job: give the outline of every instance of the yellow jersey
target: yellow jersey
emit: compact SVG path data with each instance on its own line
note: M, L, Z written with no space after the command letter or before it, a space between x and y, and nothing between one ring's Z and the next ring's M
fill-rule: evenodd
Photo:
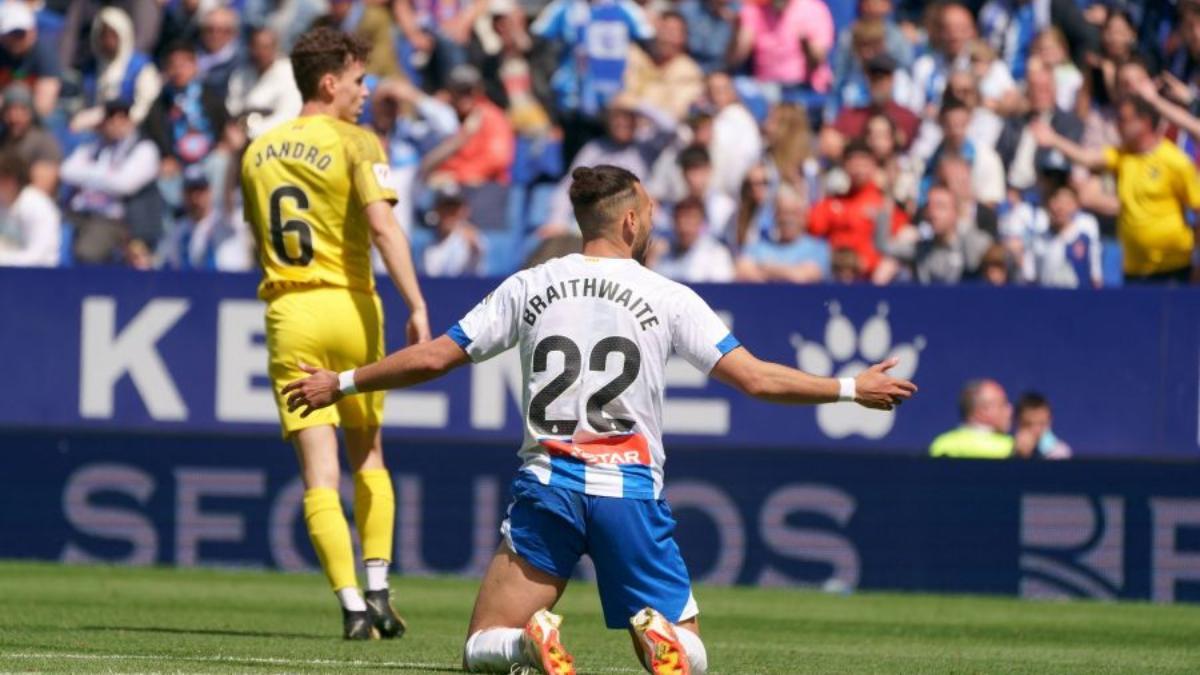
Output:
M294 288L337 287L373 293L374 281L371 263L369 223L363 209L375 201L397 202L397 195L389 185L389 166L380 142L372 132L327 115L310 115L280 124L254 141L248 148L242 161L241 176L246 218L257 241L257 256L264 276L257 292L266 301Z
M1127 275L1142 276L1176 271L1190 266L1195 234L1185 219L1185 208L1200 209L1200 179L1190 159L1170 141L1164 139L1151 151L1144 153L1129 153L1113 147L1106 148L1104 154L1108 169L1116 174L1120 211L1118 218L1118 236L1124 249L1124 270Z
M958 428L942 434L935 438L930 449L931 456L970 459L1006 459L1012 456L1014 447L1014 438L1008 435L964 425Z

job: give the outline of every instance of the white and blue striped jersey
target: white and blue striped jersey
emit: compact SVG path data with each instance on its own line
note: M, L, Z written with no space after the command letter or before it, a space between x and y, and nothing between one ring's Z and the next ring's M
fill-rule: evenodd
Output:
M525 430L521 451L522 467L543 483L593 495L656 500L662 491L665 456L662 440L662 416L666 361L673 351L707 374L724 355L740 345L711 308L690 288L661 276L630 259L596 258L573 254L510 276L447 333L478 363L519 345L523 376L521 407Z
M622 90L628 53L632 45L652 39L655 34L654 25L640 5L632 0L552 0L529 28L531 35L563 45L560 64L552 76L550 84L562 109L582 113L589 117L599 116L607 109L609 100Z

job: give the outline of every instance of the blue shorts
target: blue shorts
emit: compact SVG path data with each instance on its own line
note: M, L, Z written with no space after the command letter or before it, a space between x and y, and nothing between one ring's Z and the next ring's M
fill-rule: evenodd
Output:
M563 488L543 485L529 473L521 472L512 484L512 502L501 530L513 552L538 569L559 578L569 578L582 554L589 554L594 564L606 625L612 629L628 628L630 618L648 605L675 623L688 619L699 613L691 592L690 578L673 535L675 523L666 501L594 496Z

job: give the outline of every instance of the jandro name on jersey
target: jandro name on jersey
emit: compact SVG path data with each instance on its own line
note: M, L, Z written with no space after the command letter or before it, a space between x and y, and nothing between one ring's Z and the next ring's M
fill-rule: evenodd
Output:
M255 153L254 168L260 168L264 162L275 160L300 160L322 171L327 170L334 160L329 153L321 153L319 149L314 146L307 146L302 142L283 141L278 143L270 143Z

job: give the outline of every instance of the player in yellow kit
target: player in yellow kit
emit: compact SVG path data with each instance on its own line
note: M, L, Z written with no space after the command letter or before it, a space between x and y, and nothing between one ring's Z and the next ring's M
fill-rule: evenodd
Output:
M263 278L258 293L265 302L269 366L284 434L295 446L305 487L304 510L307 529L327 577L342 606L345 638L399 637L406 628L390 603L387 576L391 558L395 510L393 488L383 460L380 433L383 409L383 394L347 398L345 402L305 418L289 411L278 390L286 383L304 375L303 364L330 364L346 369L381 358L385 352L382 310L375 290L370 257L371 243L378 249L391 278L410 309L407 331L409 343L430 339L425 304L415 277L409 244L391 214L397 196L388 183L388 162L375 135L355 125L366 96L363 65L370 47L352 36L324 27L301 35L291 54L294 76L305 103L299 118L278 125L252 143L243 158L241 174L246 216L254 231ZM354 514L362 545L367 582L365 599L358 586L348 525L338 496L339 468L336 426L342 426L354 478Z

